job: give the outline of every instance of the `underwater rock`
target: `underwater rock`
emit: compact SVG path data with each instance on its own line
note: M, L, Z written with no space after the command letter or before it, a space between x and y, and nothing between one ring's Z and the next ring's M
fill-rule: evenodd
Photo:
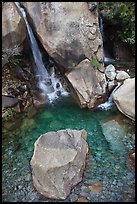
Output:
M36 124L34 120L35 119L30 118L32 119L25 118L22 122L20 129L23 131L29 129L31 129L36 128Z
M102 182L97 182L97 183L90 185L89 188L92 192L100 193L103 189L103 186Z
M30 163L32 168L33 183L38 192L45 196L49 198L56 199L66 199L70 192L73 187L82 180L83 172L85 168L85 164L86 156L88 152L88 147L87 143L85 139L88 133L84 130L79 130L81 131L75 130L67 129L65 130L60 130L56 132L49 132L41 135L35 143L34 153Z

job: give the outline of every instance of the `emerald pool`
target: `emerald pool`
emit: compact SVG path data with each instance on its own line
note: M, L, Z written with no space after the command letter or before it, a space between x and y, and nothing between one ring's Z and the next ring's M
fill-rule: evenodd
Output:
M135 126L133 122L119 112L115 106L110 110L106 111L97 109L93 110L79 108L77 104L68 96L57 101L53 104L40 110L33 118L22 117L21 124L15 129L5 130L3 127L2 144L2 198L3 202L26 202L47 201L51 202L51 200L45 198L34 189L31 176L31 172L30 161L33 154L34 144L38 137L42 134L51 131L56 131L62 129L75 129L79 130L84 129L88 132L87 142L89 146L89 155L88 155L86 168L84 172L83 179L80 185L91 185L98 182L102 182L103 188L100 193L91 192L87 192L87 200L93 202L101 201L104 202L120 202L118 201L126 202L135 201L135 175L133 170L128 166L128 158L129 152L135 148ZM79 197L80 190L76 189ZM69 202L71 202L71 198L67 198Z

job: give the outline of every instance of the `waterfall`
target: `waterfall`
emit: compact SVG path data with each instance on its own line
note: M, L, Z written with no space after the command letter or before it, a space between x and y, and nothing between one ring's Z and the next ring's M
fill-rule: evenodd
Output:
M103 110L109 110L114 106L113 97L113 93L118 89L121 84L122 83L118 83L118 84L111 93L107 101L106 102L101 104L96 107Z
M40 51L36 40L32 30L28 22L26 14L24 9L21 7L19 2L15 2L21 16L23 17L24 21L25 21L29 36L31 45L31 48L33 56L36 66L36 77L38 80L38 85L42 92L46 97L47 95L50 103L51 103L61 95L68 95L68 92L66 92L59 80L59 79L56 78L55 73L54 66L53 66L51 75L49 74L44 65Z
M105 32L103 19L101 15L100 15L99 19L100 31L102 36L103 42L103 50L104 62L106 65L110 64L114 64L115 62L113 51L112 39L111 41L108 36L107 36Z

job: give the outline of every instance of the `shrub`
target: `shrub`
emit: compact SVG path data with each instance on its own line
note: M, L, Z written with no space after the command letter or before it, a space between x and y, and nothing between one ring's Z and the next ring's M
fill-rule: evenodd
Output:
M92 67L97 70L98 69L99 69L100 62L99 64L98 60L93 60L90 62Z
M113 19L115 22L119 22L120 27L118 31L117 32L118 37L124 42L126 42L130 44L134 44L135 42L135 2L100 2L99 5L100 10L104 9L103 10L107 13L107 18L111 20Z

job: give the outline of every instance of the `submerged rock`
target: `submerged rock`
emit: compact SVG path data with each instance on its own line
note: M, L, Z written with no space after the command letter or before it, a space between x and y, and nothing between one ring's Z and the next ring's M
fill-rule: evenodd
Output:
M28 130L26 129L31 129L36 128L36 124L34 120L35 119L30 118L32 119L25 118L22 122L20 129L23 131Z
M103 186L102 182L97 182L97 183L89 185L89 188L92 192L99 193L103 190Z
M88 150L88 146L85 140L87 133L85 130L79 130L81 131L68 129L66 130L60 130L56 132L49 132L45 134L41 135L35 143L35 147L33 156L30 163L32 168L33 183L36 188L38 192L49 198L56 199L66 199L70 192L73 187L82 180L82 177L85 166L85 161Z
M120 111L125 115L130 118L130 119L135 120L135 78L131 78L133 79L126 79L123 84L123 85L120 86L113 94L113 98L114 102L119 110Z
M80 107L85 108L83 107L93 108L97 106L98 104L102 103L103 99L106 94L106 84L107 86L105 75L97 70L95 70L88 59L85 59L76 67L66 74L66 76L70 83L72 87L72 92L74 96L74 97L80 106Z

